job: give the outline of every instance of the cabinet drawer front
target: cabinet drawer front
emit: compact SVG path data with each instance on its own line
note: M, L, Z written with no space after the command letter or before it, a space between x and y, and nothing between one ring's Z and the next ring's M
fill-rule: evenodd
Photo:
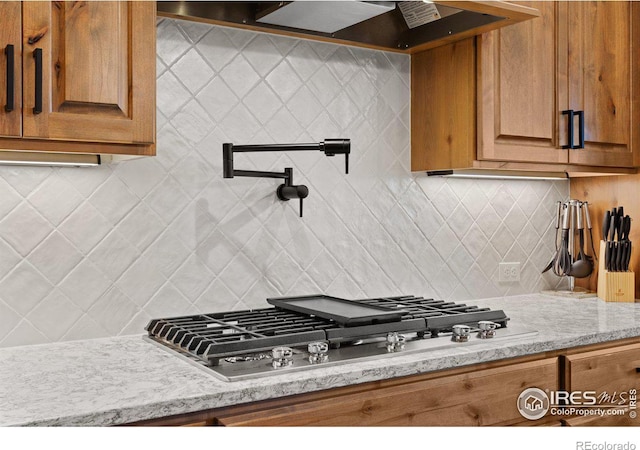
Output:
M640 365L640 343L610 349L600 350L567 356L565 365L567 390L587 390L600 392L605 391L609 393L627 391L632 388L640 389L640 374L636 370Z
M318 400L295 404L295 397L289 406L267 409L249 413L218 417L218 423L229 426L408 426L460 426L505 424L524 421L517 409L517 398L525 388L558 389L557 360L553 358L543 360L421 381L376 389L377 383L370 390Z
M640 425L640 419L630 417L629 404L629 391L633 389L640 390L640 374L638 370L640 366L640 343L615 348L588 352L567 356L565 363L565 385L567 391L595 391L598 397L605 393L610 396L610 401L614 404L618 401L622 401L621 409L625 410L625 414L600 417L573 417L565 420L566 426L619 426Z

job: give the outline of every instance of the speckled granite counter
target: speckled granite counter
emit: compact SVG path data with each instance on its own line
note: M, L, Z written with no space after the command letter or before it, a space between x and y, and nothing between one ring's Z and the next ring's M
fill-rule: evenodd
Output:
M248 381L224 382L137 336L110 338L0 349L0 425L111 425L167 416L365 382L443 369L560 349L640 336L640 303L624 304L606 303L595 298L577 300L539 295L524 295L512 297L478 300L465 302L505 310L513 323L521 323L540 332L537 336L509 342L498 341L466 347L462 346L384 359L383 366L378 360L322 368Z

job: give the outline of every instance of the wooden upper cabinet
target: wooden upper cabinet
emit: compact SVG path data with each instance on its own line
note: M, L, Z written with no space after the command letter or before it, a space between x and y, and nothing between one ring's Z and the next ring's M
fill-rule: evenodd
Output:
M411 67L411 140L411 167L413 171L424 170L442 170L465 167L475 158L475 143L476 137L474 96L476 91L475 80L475 46L473 37L413 55Z
M24 119L23 132L24 138L36 138L129 143L153 143L155 132L154 122L155 106L155 2L97 2L93 1L59 2L29 2L22 3L23 21ZM41 68L38 62L38 53L41 53Z
M22 80L21 57L22 40L21 19L21 4L17 2L0 2L0 132L0 136L20 136L22 127L22 111L21 84Z
M635 2L542 2L521 2L541 11L541 17L485 34L478 38L478 160L487 160L552 163L608 167L633 167L636 163L632 149L633 123L638 123L640 112L632 108L632 101L640 90L639 59L640 5ZM573 124L573 141L569 150L569 128ZM572 122L564 111L570 110L576 114ZM575 148L580 146L581 129L583 133L584 148Z
M559 111L566 109L563 105L567 103L566 90L557 89L557 83L566 69L566 53L557 52L558 44L557 2L540 1L525 3L541 12L540 17L485 34L478 38L478 160L489 160L553 163L568 163L568 152L560 150L561 142L566 141L566 127L560 127L561 116Z
M640 88L640 35L640 5L636 2L589 2L567 2L568 63L569 110L584 111L584 149L570 150L570 161L577 164L630 167L634 165L632 150L631 129L638 126L640 112L631 110L631 96L638 97ZM635 113L635 123L631 115Z

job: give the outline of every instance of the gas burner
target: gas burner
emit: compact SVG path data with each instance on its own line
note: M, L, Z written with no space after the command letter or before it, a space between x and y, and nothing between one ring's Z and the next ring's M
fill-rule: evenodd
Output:
M359 324L355 326L343 326L330 319L277 307L240 311L205 314L151 320L147 327L148 339L171 351L176 352L199 366L207 368L226 380L242 379L309 368L343 363L364 358L377 358L438 348L448 345L473 345L490 339L536 333L529 330L506 328L508 318L503 311L412 296L401 296L358 300L357 304L371 308L401 310L401 317L389 322ZM447 335L450 339L437 339Z

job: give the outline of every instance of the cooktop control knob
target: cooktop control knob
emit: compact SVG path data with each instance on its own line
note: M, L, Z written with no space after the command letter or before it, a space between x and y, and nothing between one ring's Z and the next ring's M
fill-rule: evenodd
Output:
M452 341L457 342L465 342L469 341L471 329L469 326L463 325L454 325L452 328L453 332Z
M279 368L287 367L293 364L293 350L288 347L276 347L272 349L272 368Z
M396 332L388 332L386 339L386 346L388 352L396 352L404 350L406 340L405 336Z
M309 360L310 364L319 364L328 361L328 356L327 352L329 347L327 343L321 341L319 342L313 342L308 344Z
M478 324L479 330L478 334L478 338L483 339L488 339L493 338L496 334L496 329L500 327L500 325L496 323L489 321L479 321Z

